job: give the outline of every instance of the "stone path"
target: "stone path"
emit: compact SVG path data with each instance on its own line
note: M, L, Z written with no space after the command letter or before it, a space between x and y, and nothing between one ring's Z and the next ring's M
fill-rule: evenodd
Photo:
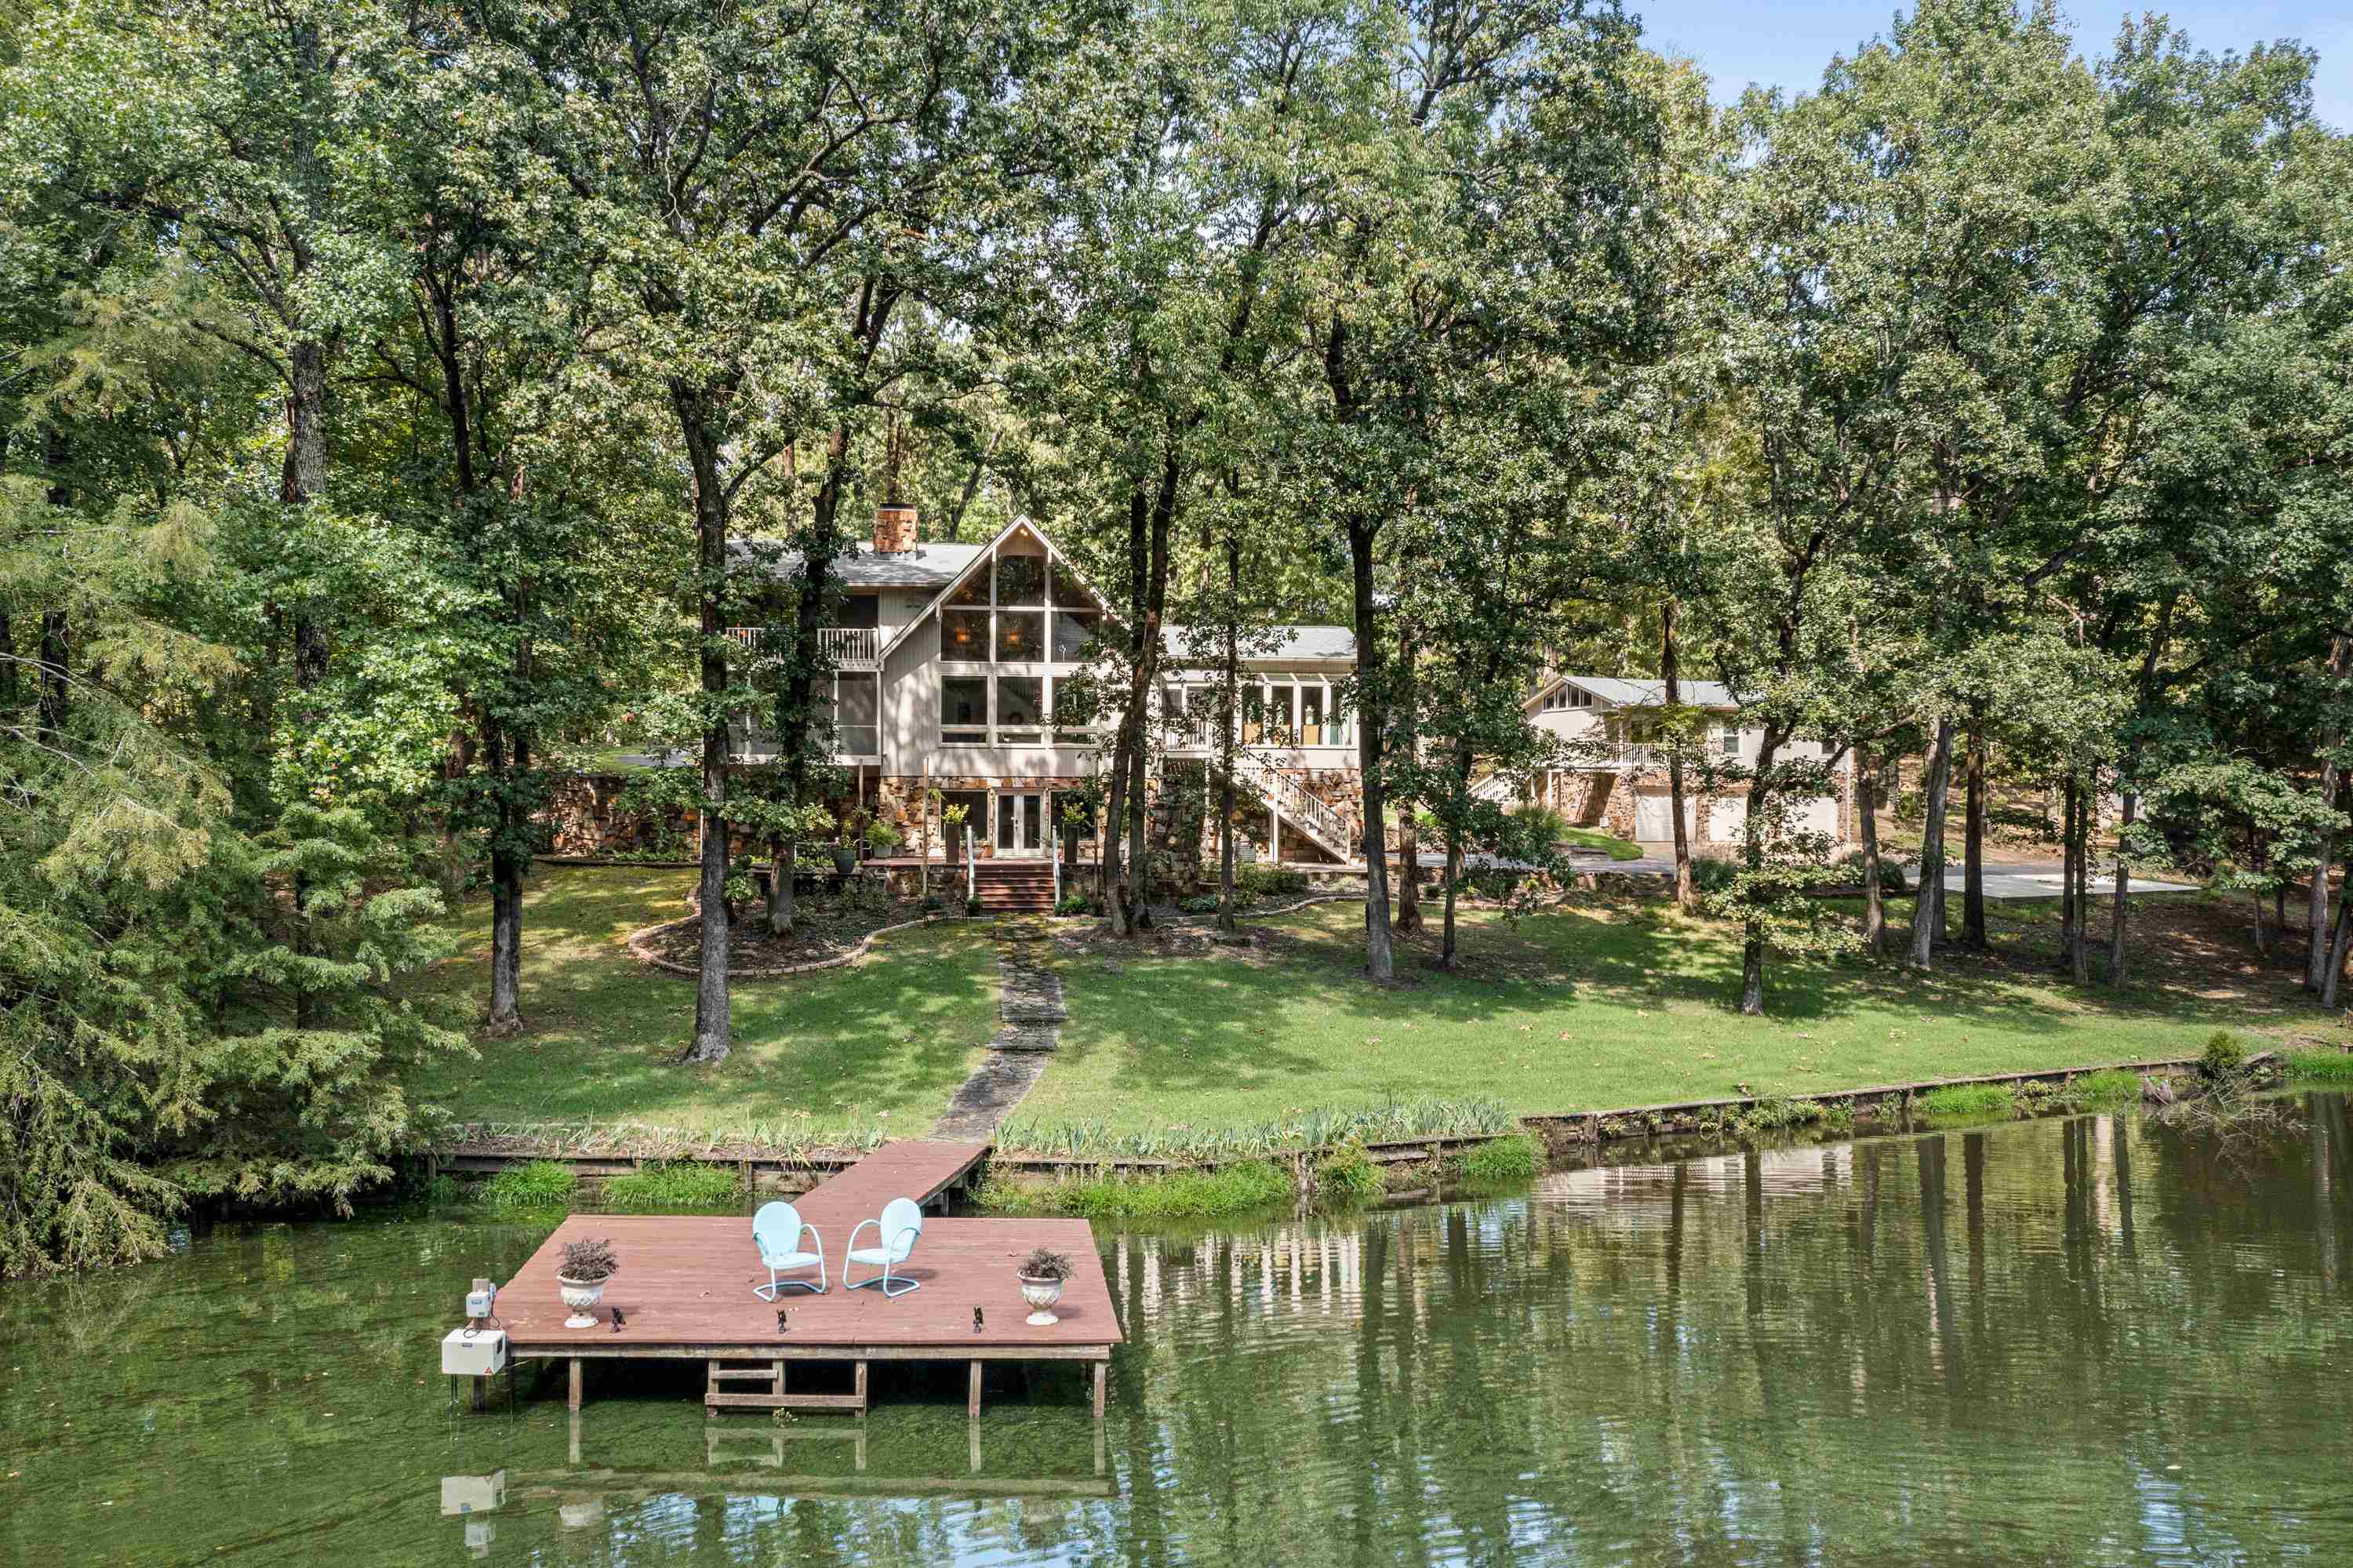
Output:
M932 1127L931 1137L964 1139L986 1139L993 1133L1042 1076L1050 1054L1059 1046L1060 1025L1067 1020L1062 984L1053 966L1051 938L1043 921L1034 916L1016 916L999 923L1000 1031L991 1042L989 1054L953 1096L946 1111Z

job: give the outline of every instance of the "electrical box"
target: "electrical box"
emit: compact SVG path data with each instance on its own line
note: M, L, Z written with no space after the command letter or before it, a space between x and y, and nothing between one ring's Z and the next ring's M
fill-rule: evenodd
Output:
M466 1298L466 1315L472 1319L483 1319L491 1316L495 1299L495 1290L491 1288L479 1288L469 1293Z
M506 1365L508 1351L506 1333L500 1330L469 1328L450 1330L442 1342L442 1372L453 1375L487 1376L500 1372Z

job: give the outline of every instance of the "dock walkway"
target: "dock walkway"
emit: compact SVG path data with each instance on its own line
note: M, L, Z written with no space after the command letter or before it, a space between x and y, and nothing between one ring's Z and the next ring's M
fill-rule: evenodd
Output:
M983 1364L991 1361L1075 1361L1092 1363L1094 1410L1101 1414L1110 1348L1124 1340L1087 1221L928 1217L909 1259L892 1269L921 1287L891 1299L876 1288L847 1289L839 1270L851 1230L897 1196L929 1204L961 1182L985 1152L986 1145L911 1139L889 1144L796 1201L800 1215L819 1233L831 1287L825 1295L786 1290L774 1304L752 1293L769 1277L752 1238L749 1216L569 1215L501 1290L496 1303L512 1358L567 1361L571 1409L582 1404L586 1361L636 1359L700 1360L707 1365L706 1407L713 1411L740 1408L862 1411L867 1406L868 1366L874 1361L967 1361L969 1409L978 1411ZM565 1245L592 1237L609 1239L620 1262L588 1329L567 1329L555 1276ZM1040 1245L1067 1255L1074 1266L1051 1326L1031 1326L1014 1269L1018 1260ZM788 1373L816 1372L813 1362L849 1368L848 1392L788 1388Z

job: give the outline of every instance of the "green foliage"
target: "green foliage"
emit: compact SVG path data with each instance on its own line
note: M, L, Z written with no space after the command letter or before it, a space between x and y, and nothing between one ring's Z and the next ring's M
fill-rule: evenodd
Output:
M1379 1199L1387 1191L1386 1171L1370 1159L1361 1144L1350 1143L1318 1156L1312 1168L1314 1194L1319 1204L1336 1209L1358 1207Z
M2010 1116L2018 1107L2010 1086L1995 1084L1942 1086L1929 1090L1918 1097L1915 1103L1920 1112L1932 1119L1978 1119Z
M2284 1064L2289 1082L2301 1085L2326 1086L2353 1086L2353 1053L2306 1050L2285 1053Z
M1310 888L1306 874L1300 871L1256 863L1235 867L1234 885L1238 895L1246 895L1254 899L1287 898L1303 895Z
M1249 1161L1214 1170L1151 1176L1102 1175L1068 1179L1042 1188L1023 1188L995 1181L983 1187L981 1205L993 1213L1067 1214L1091 1219L1175 1220L1212 1218L1261 1213L1293 1201L1293 1184L1282 1169L1268 1161Z
M674 1161L652 1163L634 1171L607 1178L602 1190L603 1207L617 1213L681 1213L732 1209L741 1204L744 1195L737 1171L727 1166L699 1162Z
M1350 1110L1297 1109L1262 1122L1223 1128L1173 1127L1146 1132L1121 1132L1099 1122L1050 1122L1016 1117L998 1130L997 1148L1008 1151L1096 1160L1155 1160L1210 1163L1440 1136L1501 1133L1512 1128L1514 1118L1504 1106L1488 1099L1394 1098L1377 1106Z
M2225 1082L2236 1079L2245 1072L2248 1054L2244 1043L2232 1031L2217 1029L2208 1037L2199 1060L2199 1069L2202 1076L2212 1082Z
M1449 1160L1450 1171L1467 1182L1504 1184L1531 1180L1541 1167L1541 1150L1535 1139L1528 1135L1514 1133L1482 1142Z
M1218 913L1222 902L1220 895L1192 895L1178 901L1178 907L1181 912L1191 915L1206 915Z
M476 1190L477 1200L486 1207L502 1211L530 1211L568 1207L574 1200L579 1181L571 1164L554 1160L539 1160L501 1169Z
M2126 1070L2110 1069L2083 1075L2071 1079L2064 1085L2062 1092L2073 1102L2085 1106L2123 1104L2137 1099L2141 1092L2139 1075Z

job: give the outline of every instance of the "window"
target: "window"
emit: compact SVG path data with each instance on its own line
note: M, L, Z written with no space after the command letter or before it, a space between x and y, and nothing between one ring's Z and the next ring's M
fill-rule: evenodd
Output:
M1726 721L1718 725L1717 729L1718 748L1721 755L1727 757L1736 757L1740 750L1740 733L1736 723Z
M1086 643L1097 631L1100 617L1092 611L1074 611L1057 609L1052 615L1052 660L1062 662L1077 662L1086 658Z
M1088 730L1096 721L1087 683L1082 681L1057 678L1051 685L1051 710L1057 742L1066 744L1087 744L1095 737Z
M836 677L835 721L839 751L852 756L871 756L879 754L879 734L877 721L879 676L859 673Z
M1039 677L1000 676L996 680L997 739L999 744L1035 744L1042 738L1040 732L1044 714L1043 682Z
M941 739L944 743L987 744L987 733L988 679L983 677L951 677L942 680Z
M1002 662L1036 662L1044 659L1044 612L1039 610L1000 610L996 615L995 658Z
M990 575L986 569L974 573L949 595L947 604L954 606L969 606L987 607L990 602Z
M1241 720L1241 740L1244 745L1258 745L1264 736L1266 705L1263 688L1253 684L1244 686L1240 693Z
M940 657L946 662L984 662L988 658L990 618L988 610L948 609L942 612L940 618Z
M1055 607L1091 609L1097 608L1074 574L1063 561L1057 559L1050 565L1052 602Z
M1325 744L1324 730L1324 693L1321 686L1303 686L1300 691L1301 714L1300 718L1301 745L1312 747Z
M996 560L996 602L1000 606L1043 606L1045 602L1045 560L1039 556L1003 555Z

